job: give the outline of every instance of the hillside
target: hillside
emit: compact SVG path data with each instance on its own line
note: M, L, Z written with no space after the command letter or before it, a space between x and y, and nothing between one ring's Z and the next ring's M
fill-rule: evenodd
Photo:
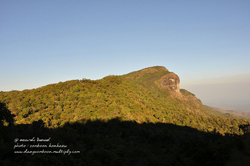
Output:
M155 66L126 74L121 76L108 76L96 81L86 79L69 81L52 84L46 86L31 90L4 92L0 92L0 102L5 103L10 111L15 115L15 124L30 124L34 121L43 120L46 127L55 128L63 125L68 122L85 121L89 119L94 120L98 119L107 120L118 117L124 120L136 121L137 123L150 122L154 123L159 122L193 127L203 131L211 131L216 130L222 134L227 133L236 133L240 134L238 128L232 128L232 124L248 123L247 121L238 119L233 116L219 113L203 105L201 101L195 97L195 95L183 89L179 90L180 78L174 73L168 71L165 67ZM218 124L220 121L224 123L223 130Z
M206 106L190 92L179 88L180 80L176 74L161 66L155 66L119 76L110 75L99 80L92 80L86 79L61 82L44 86L36 89L20 91L0 92L0 115L1 123L0 133L5 136L0 139L0 145L2 153L2 165L12 165L11 159L17 163L26 162L27 165L31 165L40 160L47 165L55 162L59 165L222 165L240 155L244 157L243 161L247 163L250 156L248 141L249 121L240 117L215 111L210 107ZM33 137L46 138L51 137L53 143L67 144L72 150L81 150L81 154L76 154L66 158L61 156L40 154L31 159L24 154L13 154L14 138L31 138Z

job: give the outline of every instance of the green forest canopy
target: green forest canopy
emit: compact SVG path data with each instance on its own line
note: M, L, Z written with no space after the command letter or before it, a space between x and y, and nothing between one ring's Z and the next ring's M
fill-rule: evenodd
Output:
M97 120L95 119L108 120L119 117L122 120L136 121L138 123L155 123L160 122L192 127L202 131L215 131L223 134L227 133L234 134L243 134L243 130L239 129L239 125L249 123L249 121L232 115L218 113L213 111L208 107L204 106L199 99L196 99L195 95L181 88L181 92L185 99L173 97L171 90L161 88L157 81L163 76L170 73L168 70L160 66L156 66L120 76L111 75L99 80L92 80L86 79L69 81L52 84L35 89L29 90L4 92L0 92L0 102L5 103L10 111L15 115L15 124L30 124L34 121L42 120L47 128L55 128L63 125L68 122L70 123L79 121L83 122L87 120Z

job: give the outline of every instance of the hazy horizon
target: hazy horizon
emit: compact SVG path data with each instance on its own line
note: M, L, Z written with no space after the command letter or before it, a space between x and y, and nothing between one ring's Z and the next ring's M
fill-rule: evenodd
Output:
M202 103L206 105L219 108L226 110L246 111L250 111L250 100L249 96L250 92L250 82L241 82L237 83L229 83L209 84L202 84L190 86L187 86L183 89L187 89L191 92L195 94L197 98L201 99Z

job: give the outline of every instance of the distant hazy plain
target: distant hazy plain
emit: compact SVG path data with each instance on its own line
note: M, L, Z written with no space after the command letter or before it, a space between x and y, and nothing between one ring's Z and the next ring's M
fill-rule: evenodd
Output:
M220 79L220 81L221 82L216 82L216 79L212 80L204 80L192 85L185 84L181 87L188 90L195 94L198 98L202 100L203 104L228 110L246 111L250 111L250 75L244 75L240 76L230 77Z

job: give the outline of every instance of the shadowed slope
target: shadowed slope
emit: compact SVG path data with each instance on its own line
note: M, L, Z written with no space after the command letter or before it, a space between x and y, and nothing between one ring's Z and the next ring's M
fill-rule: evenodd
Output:
M184 165L197 166L203 165L205 166L216 165L220 166L230 159L231 150L233 149L241 153L246 153L248 149L243 148L244 144L241 140L241 137L229 135L223 136L217 133L211 132L203 132L193 128L161 123L146 123L140 124L130 121L122 121L119 119L113 119L106 122L98 120L96 121L80 121L71 124L67 123L63 126L55 129L44 128L43 125L19 125L1 128L0 132L5 132L5 137L0 137L1 147L0 164L3 165L49 165L98 165L147 166L163 166L167 165L172 166L180 166ZM13 142L16 138L23 139L49 139L49 142L23 142L28 147L13 147L18 144ZM52 151L60 149L74 151L80 151L80 153L62 154L46 154L36 153L32 155L32 151ZM31 145L54 145L58 144L68 146L65 148L47 148L43 147L31 148ZM28 154L14 153L14 151L24 152L27 149Z

